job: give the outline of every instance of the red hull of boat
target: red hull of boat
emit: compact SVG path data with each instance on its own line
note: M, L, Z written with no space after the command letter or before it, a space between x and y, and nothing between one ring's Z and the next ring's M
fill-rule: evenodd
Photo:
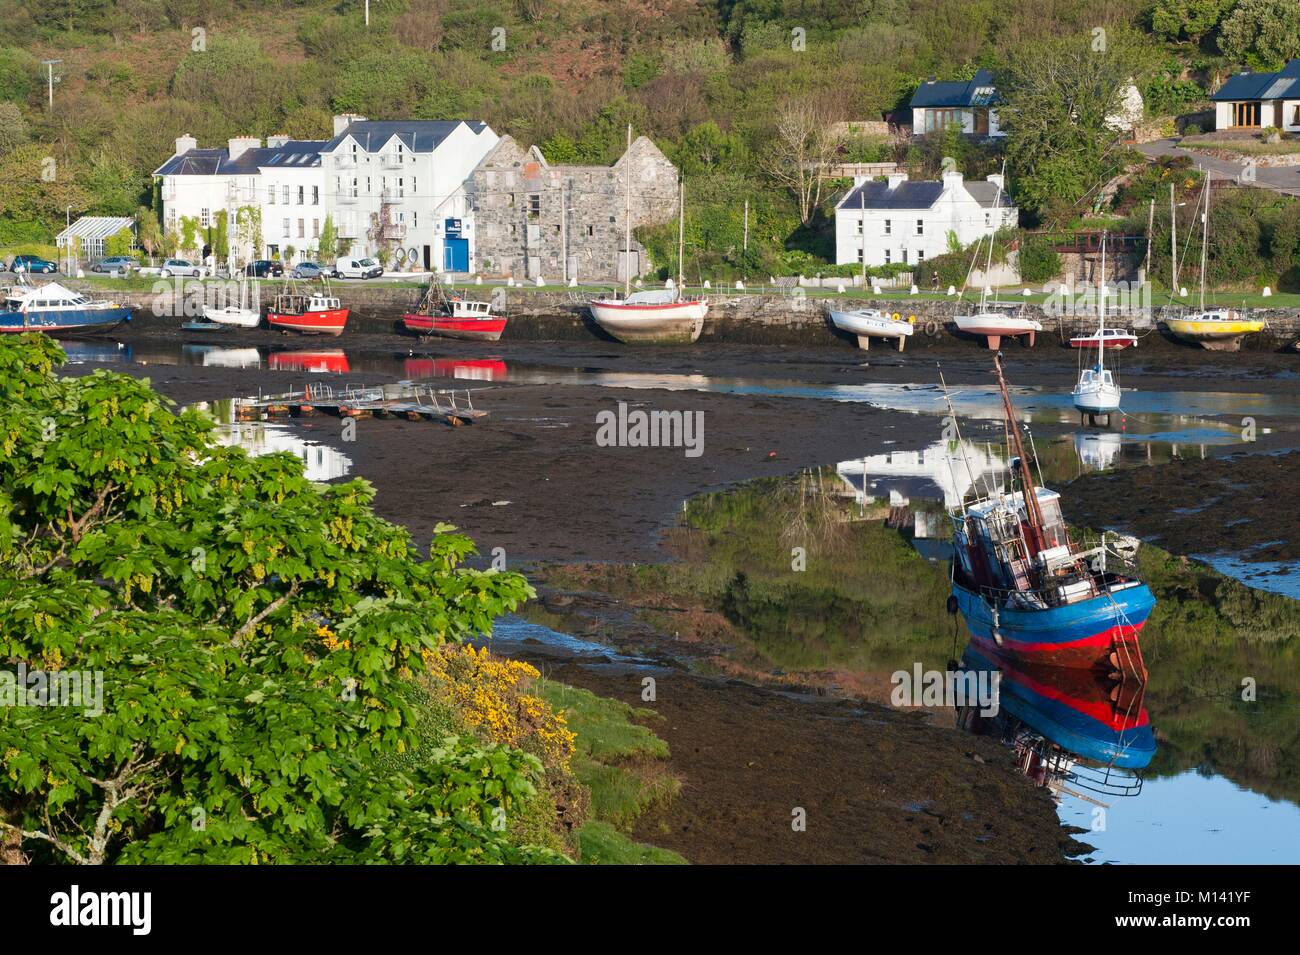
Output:
M269 327L296 331L307 334L318 334L338 336L343 333L349 314L349 309L330 309L321 311L313 311L300 314L286 314L269 311L267 319Z
M407 314L402 316L405 328L415 333L466 340L495 341L499 340L506 326L506 319L502 317L492 317L484 319L465 318L454 318L442 316L426 316L415 314Z
M1106 350L1121 350L1138 345L1136 337L1124 338L1108 337L1105 346ZM1075 338L1070 340L1070 346L1075 349L1086 348L1097 348L1097 338Z

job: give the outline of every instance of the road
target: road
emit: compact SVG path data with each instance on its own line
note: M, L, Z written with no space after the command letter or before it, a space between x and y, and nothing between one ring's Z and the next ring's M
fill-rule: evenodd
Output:
M1199 170L1212 172L1216 175L1240 182L1246 163L1221 159L1202 152L1181 148L1176 139L1163 139L1139 145L1137 149L1148 157L1154 159L1167 156L1188 156ZM1300 197L1300 166L1282 167L1258 166L1253 181L1246 183L1287 195Z

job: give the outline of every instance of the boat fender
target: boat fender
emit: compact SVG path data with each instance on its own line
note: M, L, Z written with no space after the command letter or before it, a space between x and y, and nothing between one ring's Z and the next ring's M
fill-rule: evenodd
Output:
M907 319L908 323L914 325L916 322L916 316L913 314L909 314Z
M959 604L955 595L948 595L946 606L948 614L953 615L957 615L959 608Z
M896 313L892 313L892 320L899 321L901 317L900 313L894 312Z
M927 336L936 337L940 334L941 328L940 323L934 319L930 319L925 324L924 331Z

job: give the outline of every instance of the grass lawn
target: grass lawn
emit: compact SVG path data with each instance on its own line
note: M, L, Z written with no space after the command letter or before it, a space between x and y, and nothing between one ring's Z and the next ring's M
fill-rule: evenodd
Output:
M626 833L639 816L652 807L670 801L680 791L680 782L665 765L669 752L667 744L643 723L661 718L652 710L632 707L620 701L599 697L586 690L544 680L539 683L539 693L556 711L563 711L570 729L576 734L573 768L576 776L591 792L590 819L578 833L583 864L684 864L686 860L674 853L633 841Z

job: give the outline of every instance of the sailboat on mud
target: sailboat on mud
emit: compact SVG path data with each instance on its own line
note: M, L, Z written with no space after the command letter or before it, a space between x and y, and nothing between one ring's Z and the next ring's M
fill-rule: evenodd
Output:
M625 201L625 249L628 254L624 266L624 288L622 297L605 296L592 300L588 305L593 321L606 333L622 343L694 343L700 337L708 307L708 301L701 296L692 298L684 296L684 185L679 179L679 231L677 284L675 288L631 292L631 158L632 134L629 125Z
M1097 342L1097 359L1095 364L1083 369L1072 393L1073 406L1080 412L1081 422L1085 416L1094 421L1097 416L1105 415L1109 423L1109 415L1120 410L1122 393L1113 371L1105 367L1107 291L1105 279L1105 237L1103 233L1101 250L1100 279L1098 289L1098 304L1099 328L1095 338Z
M948 510L954 529L949 610L963 614L975 647L1014 658L1056 666L1108 670L1118 679L1145 682L1146 674L1137 638L1156 602L1153 593L1141 580L1108 570L1105 543L1085 549L1073 540L1062 515L1059 494L1036 482L1004 376L1000 352L993 361L1002 401L1011 462L1009 489L986 487L985 492Z

